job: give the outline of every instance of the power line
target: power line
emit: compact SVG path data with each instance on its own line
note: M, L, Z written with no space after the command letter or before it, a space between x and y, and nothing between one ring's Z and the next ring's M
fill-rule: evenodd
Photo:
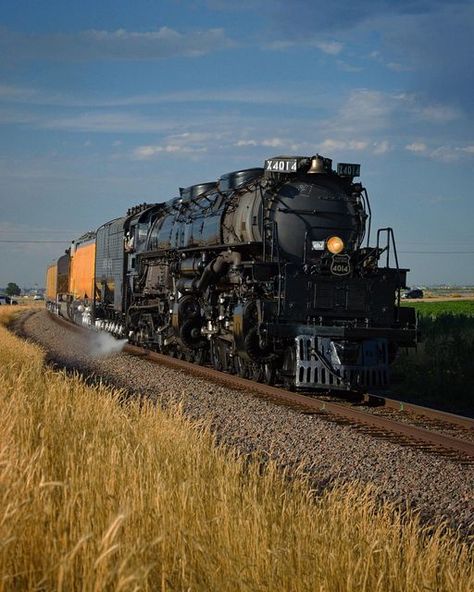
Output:
M62 240L8 240L0 239L0 243L8 243L25 244L54 243L58 243L63 244L71 242L71 240L70 239Z
M62 234L66 232L73 235L82 233L81 231L75 230L71 230L63 228L59 229L29 229L25 230L21 229L4 229L0 229L0 234L4 235L5 234L24 234L26 231L28 234L36 233L36 234L40 233L45 234Z
M63 244L71 242L71 239L59 240L20 240L0 239L0 243L27 244ZM439 255L453 255L470 254L474 254L474 250L472 251L411 251L399 250L398 253L405 254L416 254Z
M468 254L474 254L474 251L407 251L401 250L397 252L399 253L410 254L420 254L441 255L447 255Z

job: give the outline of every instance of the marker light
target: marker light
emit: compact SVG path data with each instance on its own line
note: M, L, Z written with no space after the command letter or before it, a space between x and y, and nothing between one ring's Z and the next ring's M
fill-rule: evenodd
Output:
M340 237L336 236L331 236L333 237L328 238L326 242L326 249L333 254L337 254L341 253L344 249L345 246L343 241Z

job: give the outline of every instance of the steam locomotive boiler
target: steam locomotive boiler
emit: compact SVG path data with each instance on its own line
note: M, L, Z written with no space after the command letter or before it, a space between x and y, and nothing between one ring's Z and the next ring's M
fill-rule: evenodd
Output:
M407 269L399 269L392 229L378 230L375 245L369 247L370 207L366 190L354 178L359 176L359 165L341 163L334 172L331 159L320 157L278 157L267 160L264 168L245 169L221 176L216 183L203 183L180 190L180 196L165 203L133 208L126 217L110 222L97 230L94 317L96 327L127 336L131 342L168 354L268 383L276 382L293 388L334 390L385 389L389 382L389 365L400 346L414 346L416 339L416 323L413 309L400 307L400 289L405 287Z

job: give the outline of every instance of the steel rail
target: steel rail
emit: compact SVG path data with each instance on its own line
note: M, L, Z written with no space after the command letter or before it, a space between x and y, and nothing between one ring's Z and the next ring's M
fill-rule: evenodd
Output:
M337 403L325 401L314 397L255 382L244 378L218 371L210 367L202 366L130 345L125 345L124 351L172 368L188 372L205 379L211 380L230 387L254 393L277 402L314 411L331 413L358 424L362 424L388 432L394 433L404 437L430 445L452 450L474 459L474 443L462 440L378 415L368 413ZM474 420L467 419L468 426L474 429Z
M260 383L234 375L218 371L211 367L203 366L162 354L130 344L125 344L123 351L146 360L189 373L201 378L243 391L252 393L277 403L319 414L332 415L335 420L342 419L350 423L378 430L386 435L393 434L417 444L423 444L443 450L451 451L471 461L474 459L474 443L382 416L358 410L339 403L319 399L315 396L311 396ZM411 411L418 415L423 415L452 423L474 430L474 420L437 410L381 397L376 397L389 402L389 407ZM89 332L87 328L77 325L50 312L51 317L57 322L77 332Z
M367 403L376 406L381 406L403 412L412 412L418 416L423 416L432 419L445 422L454 425L474 430L474 419L444 411L422 406L409 402L389 398L384 396L369 394L364 394L364 398Z

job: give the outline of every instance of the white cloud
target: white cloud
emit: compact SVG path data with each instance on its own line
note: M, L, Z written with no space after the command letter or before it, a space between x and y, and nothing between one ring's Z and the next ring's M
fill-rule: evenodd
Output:
M430 158L436 160L447 163L453 162L474 155L474 145L461 146L451 145L441 145L435 148L430 148L423 142L415 142L404 147L410 151Z
M0 107L0 125L3 124L9 125L12 124L31 125L35 125L39 120L39 116L35 114L26 112L22 110L8 108L4 108Z
M352 64L350 64L342 60L337 60L337 64L339 69L346 72L357 73L355 72L360 72L364 69L360 66L356 66Z
M327 54L335 56L340 54L344 47L343 43L333 40L329 41L325 40L319 40L312 37L307 38L303 36L303 38L288 40L275 40L264 44L263 47L268 50L281 51L294 47L301 46L306 46L315 47Z
M422 107L419 111L420 116L424 119L431 122L437 123L441 123L450 122L457 119L461 117L461 113L456 109L450 106L446 105L430 105L428 106Z
M436 148L429 153L429 157L435 160L438 160L442 162L448 163L456 161L460 158L462 154L460 153L462 149L458 147L454 147L445 145L443 145Z
M358 141L352 140L348 141L327 138L319 146L320 151L326 151L330 152L334 151L349 150L359 151L367 148L368 144L366 141Z
M463 118L463 113L449 104L429 104L425 97L407 93L393 93L370 89L362 88L352 90L345 100L340 106L336 114L326 122L322 122L322 129L329 131L331 138L344 140L348 137L372 137L374 142L378 142L381 149L383 139L377 139L382 133L385 137L389 133L398 138L401 144L407 143L406 135L416 133L425 135L433 133L431 129L426 129L428 124L442 124ZM458 131L453 128L450 132L451 137L455 137Z
M401 72L412 71L413 68L405 64L399 62L391 61L387 61L386 57L378 49L369 53L368 57L372 60L381 65L393 71L397 72Z
M259 144L256 140L239 140L239 141L235 143L235 146L239 147L256 146Z
M329 96L306 89L273 90L268 88L236 88L210 92L206 89L196 89L179 92L123 96L98 96L90 93L81 97L35 89L3 85L0 89L0 99L11 102L12 106L0 107L0 123L15 124L33 129L48 129L66 132L119 134L122 139L110 143L115 147L129 135L139 133L148 135L134 151L132 146L108 156L117 159L128 158L146 160L158 155L169 155L183 153L198 155L204 153L237 155L242 152L231 148L255 148L254 152L267 157L269 152L312 154L319 149L330 156L334 152L366 150L374 155L382 155L397 146L414 153L446 162L469 157L474 151L472 142L463 144L458 135L461 122L438 131L435 138L432 125L463 115L451 106L430 102L424 97L408 93L393 93L365 88L355 89L335 101ZM283 104L288 105L303 104L313 109L314 116L304 119L297 110L276 127L270 116L242 114L239 109L230 110L227 104L232 102L252 103L260 105ZM170 104L192 102L185 110L177 106L176 115L163 117L160 109L139 109L139 105ZM32 109L31 104L63 105L64 109ZM224 102L217 110L207 102ZM82 105L97 105L97 108L83 109ZM122 109L106 108L120 103ZM12 103L26 103L28 107ZM412 137L425 139L412 141Z
M435 196L431 196L426 198L426 201L431 204L434 205L457 202L461 201L459 197L454 196L436 195Z
M88 30L66 34L27 34L10 31L4 28L0 30L0 47L4 56L10 56L14 59L49 59L57 61L114 60L151 60L178 56L197 57L230 47L234 44L226 35L223 29L196 30L183 33L168 27L162 27L156 30L141 32L119 29L114 31L96 30Z
M388 62L386 65L387 68L393 71L398 72L404 72L411 71L414 69L410 67L402 64L398 62Z
M375 141L374 146L373 153L376 155L380 155L384 154L389 151L391 147L390 146L389 142L386 140L382 140L384 141L376 142Z
M7 100L19 101L26 100L31 100L38 92L34 89L26 87L20 87L13 85L6 85L0 84L0 99Z
M209 144L215 145L216 141L222 138L223 134L219 133L199 132L187 132L178 134L172 134L163 139L162 143L155 145L145 145L139 146L132 151L132 158L136 160L146 160L154 157L160 154L165 154L169 155L176 154L198 154L207 152Z
M416 153L423 153L427 151L427 146L425 143L421 142L413 142L413 143L406 145L405 148L407 150Z
M453 128L449 128L449 135L445 134L445 142L438 140L439 148L432 149L422 141L407 141L409 137L415 133L429 138L433 133L433 126L463 117L461 112L450 105L428 103L426 98L408 93L393 93L361 88L351 91L334 116L319 124L320 133L327 134L327 139L322 142L321 149L326 151L359 150L371 149L374 155L383 155L398 145L411 152L447 162L468 156L469 152L468 146L461 146L454 139L460 130Z
M296 143L292 139L276 137L272 137L268 138L264 138L257 140L252 138L248 139L241 139L236 142L233 142L233 146L242 148L249 147L259 147L281 149L286 150L290 153L294 153L300 150L306 149L310 150L314 149L314 143L309 143L303 141Z
M64 92L52 92L38 88L33 88L17 86L0 86L0 100L7 103L85 108L102 108L109 107L114 108L183 103L237 103L263 105L272 104L282 104L314 106L321 97L312 89L307 88L294 90L278 88L273 89L258 87L244 87L228 89L217 89L209 90L197 89L164 93L149 93L138 95L125 95L71 94Z
M122 111L110 111L106 112L100 111L86 112L68 116L46 117L38 120L34 122L34 126L41 129L50 129L73 132L90 132L113 133L121 132L138 133L146 133L170 130L175 129L179 126L179 121L174 121L169 119L163 120L138 114Z
M340 54L344 47L343 43L335 41L319 41L315 42L315 46L325 53L331 55L336 55Z
M351 92L344 104L340 107L338 115L331 123L334 128L345 134L350 133L357 133L362 130L367 133L384 129L389 126L391 116L394 110L399 107L399 103L403 100L399 96L368 89L356 89Z
M175 144L167 144L165 145L147 145L138 147L133 150L133 158L137 160L146 160L156 156L156 155L161 154L187 153L189 154L206 152L207 150L205 147L197 148Z
M142 146L135 148L133 152L134 156L138 159L145 159L150 158L159 152L163 151L163 146L153 146L147 145L149 146Z
M186 145L188 146L195 145L198 143L215 142L222 139L226 135L224 132L216 130L212 132L202 132L200 131L177 133L168 136L168 141L182 145Z
M274 138L270 138L262 140L261 145L267 147L272 147L277 148L281 147L286 146L290 143L289 142L276 137Z
M292 41L281 40L277 40L270 42L266 43L262 46L266 49L276 51L284 50L294 46L296 44Z

